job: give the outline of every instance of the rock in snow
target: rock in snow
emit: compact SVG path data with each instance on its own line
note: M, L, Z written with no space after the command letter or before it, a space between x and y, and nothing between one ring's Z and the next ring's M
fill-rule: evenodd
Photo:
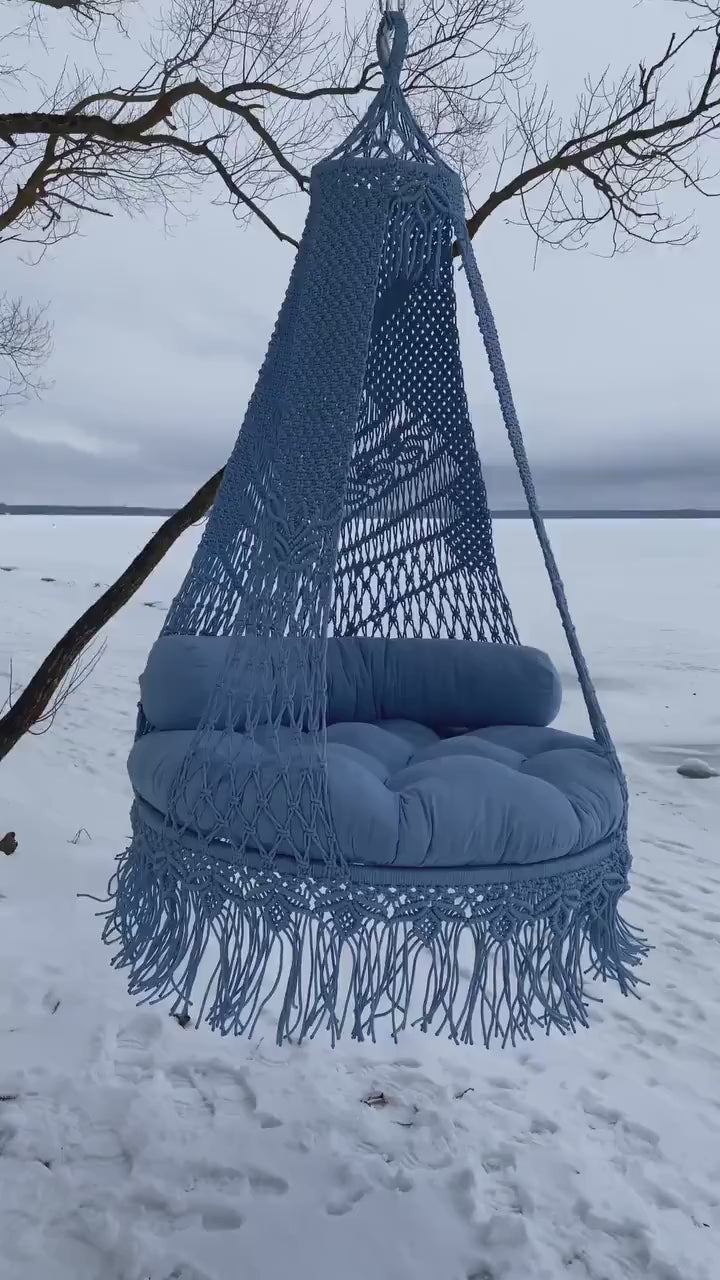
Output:
M684 777L696 779L705 779L718 777L718 772L710 765L705 761L698 758L689 758L681 763L678 767L677 772Z

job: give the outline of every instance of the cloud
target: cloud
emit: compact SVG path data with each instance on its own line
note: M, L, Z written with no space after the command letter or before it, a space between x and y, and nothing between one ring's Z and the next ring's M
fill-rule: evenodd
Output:
M223 439L219 433L209 438L197 433L181 433L170 450L164 438L149 431L141 444L109 459L107 453L77 448L63 440L28 438L6 433L2 441L3 479L0 502L178 506L185 502L200 484L224 463L233 444L234 430ZM583 465L538 464L533 470L541 503L547 507L717 507L720 503L720 454L716 447L705 454L699 451L683 458L668 456L660 459L632 458L626 462ZM496 508L524 506L524 501L517 473L511 463L490 464L484 467L491 505ZM109 437L118 434L119 424L109 424Z

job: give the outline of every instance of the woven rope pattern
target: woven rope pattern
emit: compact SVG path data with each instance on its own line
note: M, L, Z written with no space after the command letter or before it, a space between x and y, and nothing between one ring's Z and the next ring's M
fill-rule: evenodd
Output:
M383 247L371 341L348 481L335 582L333 629L338 634L400 636L457 636L469 639L515 642L517 635L497 571L486 492L468 410L461 367L451 252L453 223L441 210L425 211L429 226L417 227L418 206L397 205ZM423 264L398 277L395 258L408 220L423 251Z
M355 1039L373 1038L384 1022L395 1038L411 1024L458 1042L508 1045L557 1029L564 1034L588 1025L587 975L617 983L624 994L633 994L638 982L633 970L648 951L641 937L618 916L618 905L627 888L627 849L620 843L592 867L525 883L463 888L382 887L322 883L274 874L245 873L231 860L208 859L179 845L175 850L136 814L133 821L141 836L134 859L124 859L112 886L116 906L105 927L106 940L117 947L116 962L130 970L130 991L140 1000L172 998L176 1012L191 1009L198 964L211 936L219 940L221 960L207 984L195 1016L222 1034L253 1034L265 1007L280 993L277 1039L304 1039L325 1030L334 1042L347 1030ZM346 961L346 979L339 981L340 956Z
M464 390L458 337L451 249L462 197L459 181L442 166L418 179L416 167L406 161L357 161L344 158L316 167L311 211L286 298L246 419L190 572L167 618L165 633L235 636L226 666L175 783L169 814L175 838L198 831L208 840L232 842L240 854L259 849L266 869L290 851L303 873L313 864L346 871L336 846L326 797L324 668L327 633L443 637L516 642L518 637L497 570L485 488ZM248 768L218 778L217 755L230 750L239 729L253 747ZM230 712L247 677L249 641L257 641L251 653L253 696L242 725Z

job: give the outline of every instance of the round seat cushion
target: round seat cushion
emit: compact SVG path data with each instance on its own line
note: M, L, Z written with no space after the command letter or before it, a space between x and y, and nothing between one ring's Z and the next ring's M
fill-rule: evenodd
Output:
M343 856L349 863L388 868L453 868L527 866L579 853L610 837L623 819L623 797L619 781L608 759L594 741L545 727L501 726L443 737L419 722L386 720L375 723L339 722L327 730L327 782L331 821ZM174 818L206 839L225 839L242 847L291 854L304 845L317 792L318 766L312 743L282 727L253 741L243 734L206 730L196 744L174 800ZM147 733L134 744L127 764L136 794L157 813L167 814L175 784L195 734L187 729Z

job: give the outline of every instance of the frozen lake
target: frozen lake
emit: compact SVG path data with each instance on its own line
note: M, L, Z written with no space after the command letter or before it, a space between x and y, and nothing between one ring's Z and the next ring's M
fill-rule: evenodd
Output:
M635 867L625 914L644 928L655 948L643 974L651 984L639 1003L609 992L589 1032L507 1051L456 1048L412 1033L396 1048L346 1045L334 1053L320 1042L298 1048L217 1040L207 1031L182 1031L163 1008L135 1010L101 943L93 906L76 893L101 892L128 831L129 788L123 767L134 729L138 674L195 545L197 530L186 536L106 632L107 649L90 679L61 711L48 735L25 739L0 767L0 831L16 829L21 850L0 863L0 1266L3 1280L332 1280L631 1280L717 1280L720 1239L720 780L690 781L676 775L679 760L698 754L720 768L720 521L586 520L549 525L579 636L628 774ZM0 681L25 680L64 630L140 548L159 521L105 517L7 517L0 519ZM530 524L503 520L494 528L500 571L523 641L548 649L562 673L567 695L558 725L585 733L588 725ZM390 1100L382 1110L362 1105L378 1089Z

